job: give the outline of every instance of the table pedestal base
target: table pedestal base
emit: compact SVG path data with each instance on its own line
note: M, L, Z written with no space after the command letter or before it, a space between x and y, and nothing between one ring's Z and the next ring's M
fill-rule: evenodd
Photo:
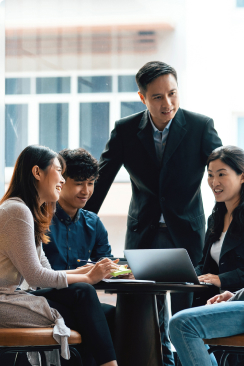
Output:
M162 366L162 360L161 341L158 322L158 318L156 300L156 295L152 294L128 294L118 293L117 298L115 329L115 350L119 366Z

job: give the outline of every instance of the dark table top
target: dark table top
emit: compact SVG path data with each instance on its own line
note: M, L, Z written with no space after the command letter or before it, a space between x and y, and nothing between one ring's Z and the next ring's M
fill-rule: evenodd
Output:
M172 292L197 292L206 291L209 287L206 285L194 285L170 283L153 283L119 282L109 283L102 281L94 286L96 290L104 290L109 293L119 293L130 294L132 293L137 294L141 293L146 294L161 294L167 292L167 291Z

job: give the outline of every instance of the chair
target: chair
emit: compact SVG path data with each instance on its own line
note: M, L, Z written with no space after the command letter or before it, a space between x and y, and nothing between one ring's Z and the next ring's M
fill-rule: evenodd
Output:
M5 353L23 353L36 351L40 353L41 358L42 366L46 366L46 360L45 356L44 351L49 351L55 349L60 349L60 345L57 343L53 337L53 328L0 328L0 357ZM73 346L82 343L81 335L77 332L71 329L71 333L68 340L70 351L75 357L77 366L82 366L81 358L79 353ZM15 362L16 362L17 357L16 355Z
M206 339L204 339L204 343L208 345L210 347L208 351L210 353L217 351L221 351L223 352L221 357L219 366L224 366L226 365L226 361L229 354L244 354L244 334L240 334L240 335L233 336L220 338Z

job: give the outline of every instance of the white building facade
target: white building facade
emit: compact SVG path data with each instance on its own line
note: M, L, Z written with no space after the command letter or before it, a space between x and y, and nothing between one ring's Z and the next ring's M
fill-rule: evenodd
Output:
M145 109L139 99L134 77L139 68L148 61L161 60L175 67L178 73L181 107L212 117L223 144L237 145L244 148L244 53L242 49L244 34L244 0L126 0L122 2L91 0L4 0L0 5L2 31L5 23L5 72L0 70L0 75L5 83L5 122L0 123L0 136L5 145L0 158L0 168L5 178L1 180L1 189L9 183L15 160L22 149L29 144L43 144L57 151L66 148L84 147L98 159L117 119ZM108 231L114 255L122 256L126 223L126 217L131 193L128 174L122 167L99 213ZM206 216L210 214L214 201L205 177L202 188Z

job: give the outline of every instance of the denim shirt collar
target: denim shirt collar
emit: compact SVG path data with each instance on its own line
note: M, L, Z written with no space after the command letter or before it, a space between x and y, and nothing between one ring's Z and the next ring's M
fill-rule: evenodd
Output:
M72 221L71 217L63 210L63 209L57 201L56 207L56 211L55 214L61 222L65 224L66 225L70 225L71 223L75 223L79 220L80 216L80 209L78 209L76 214Z

